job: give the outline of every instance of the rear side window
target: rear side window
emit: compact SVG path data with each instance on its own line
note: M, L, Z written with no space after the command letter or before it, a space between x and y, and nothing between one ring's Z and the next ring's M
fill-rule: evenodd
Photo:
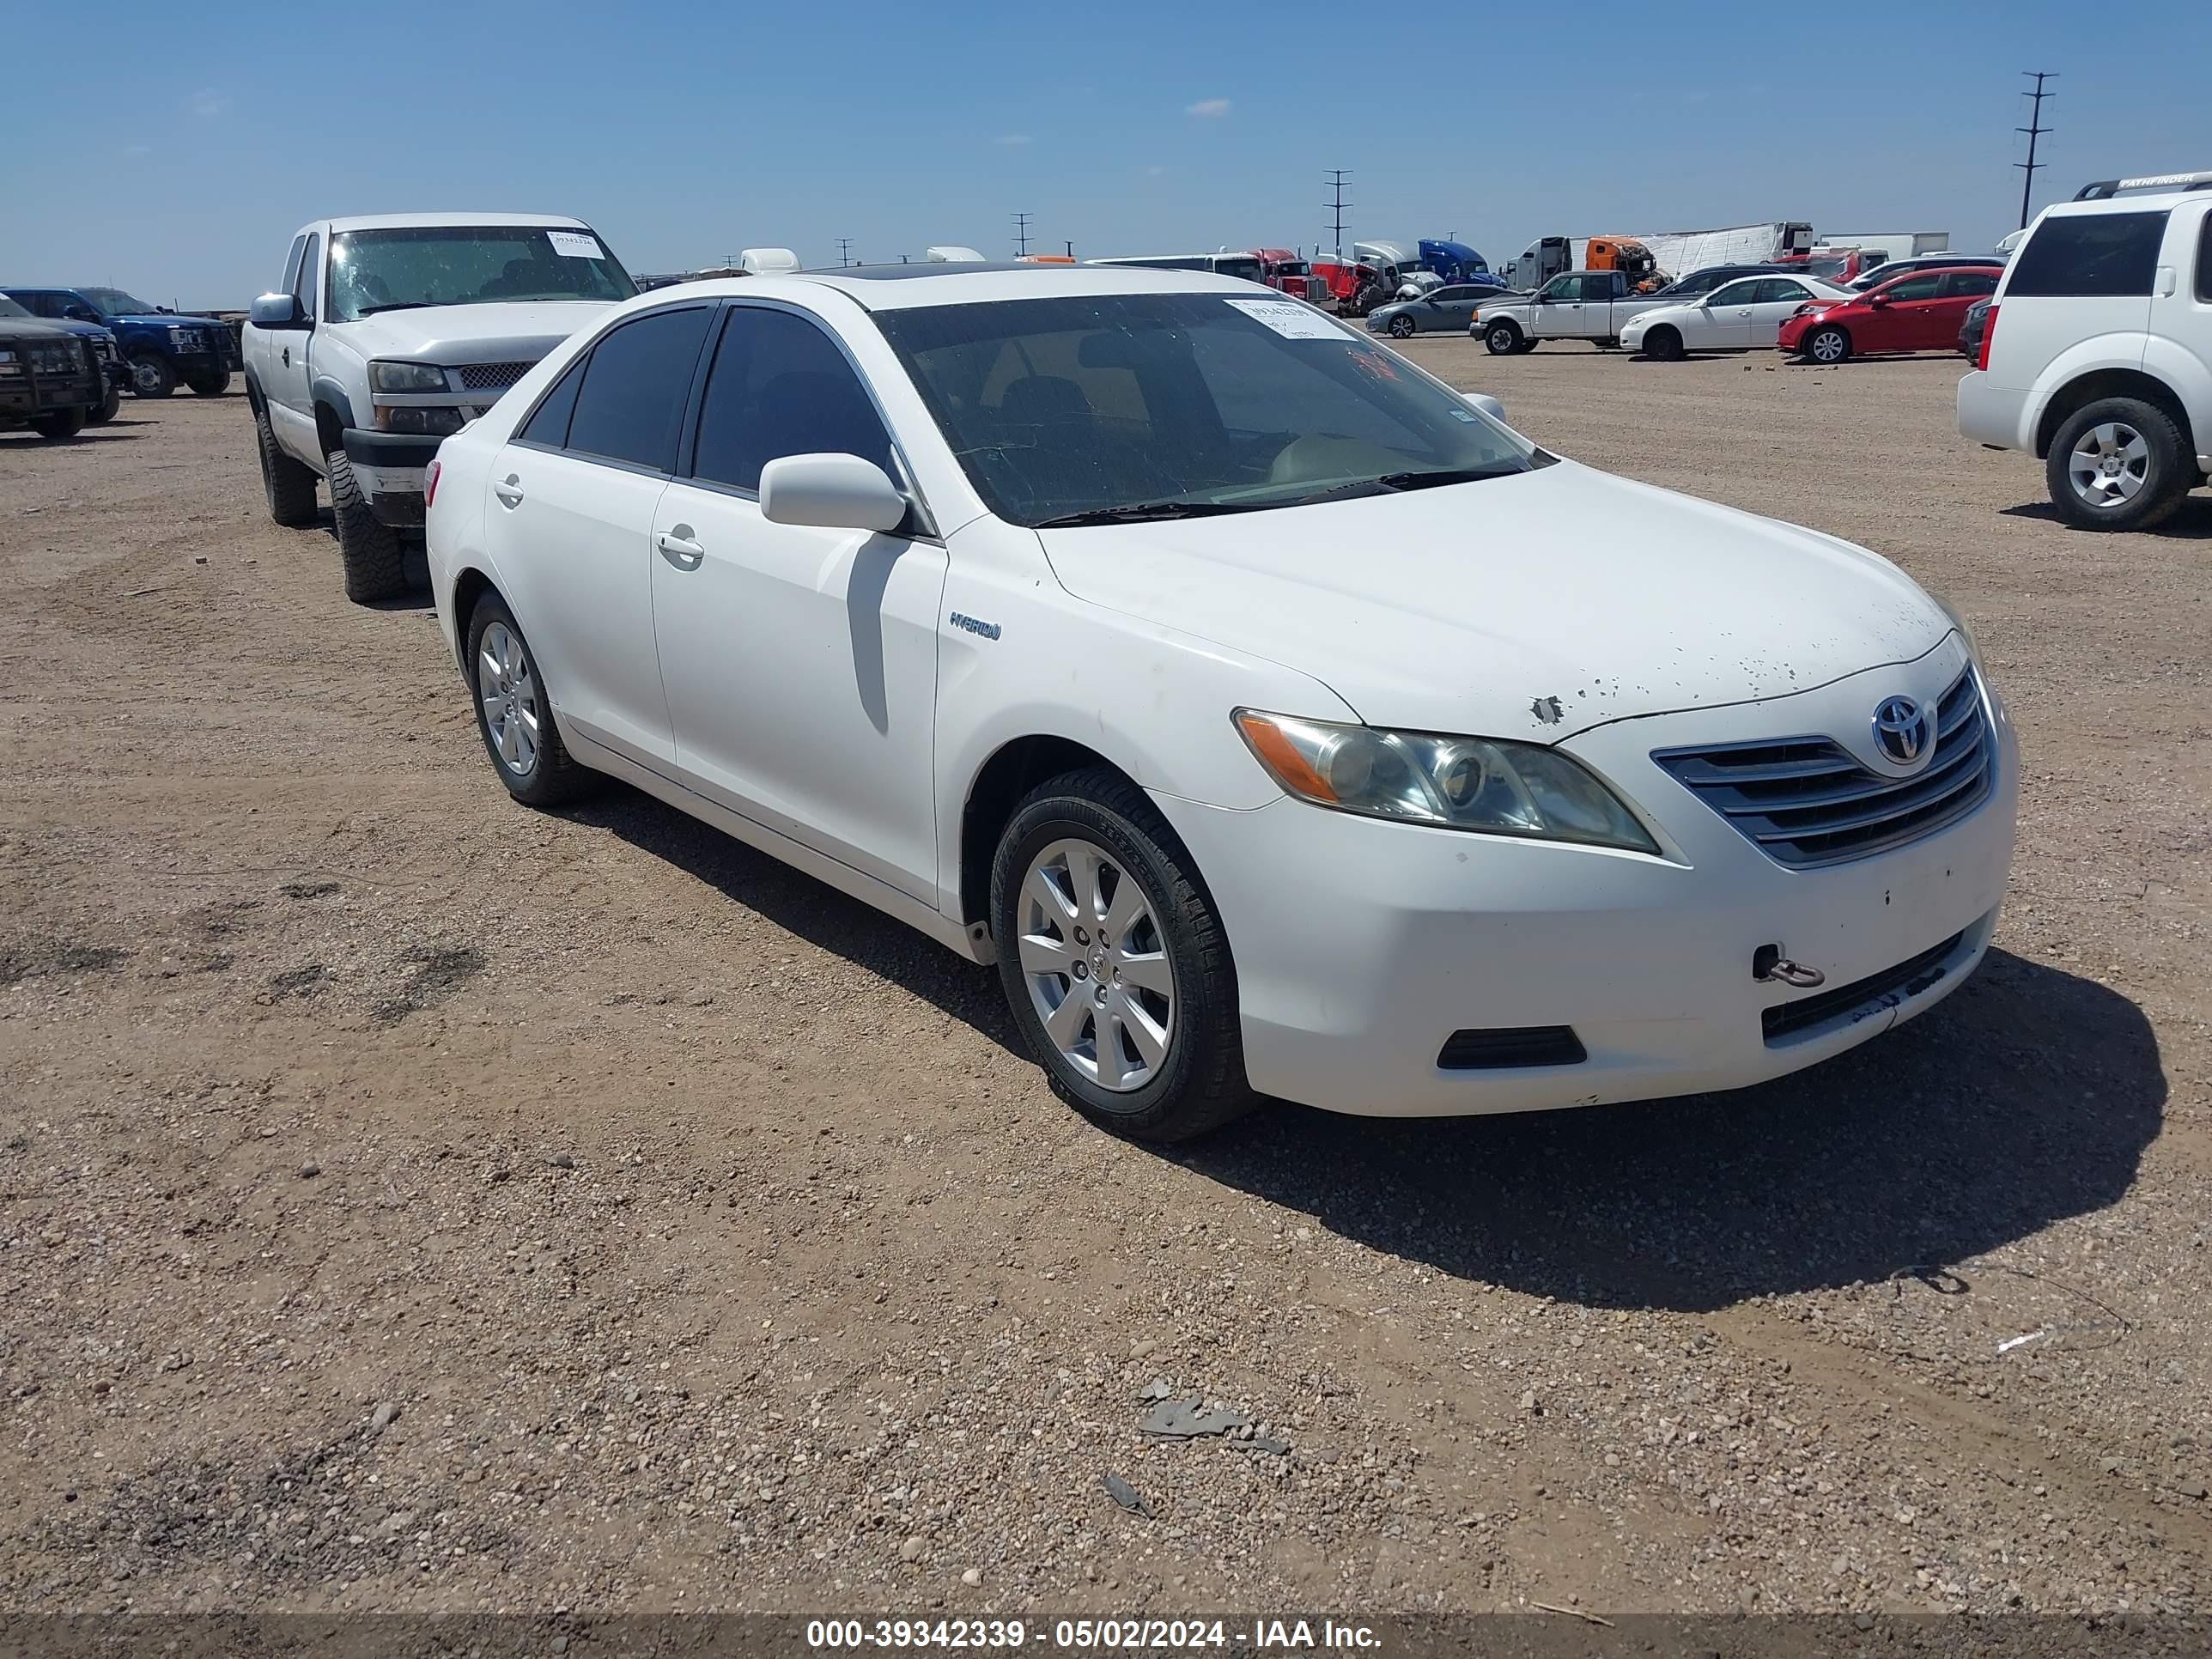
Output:
M795 313L757 307L733 306L729 311L702 404L693 471L701 479L747 490L757 490L762 468L770 460L797 453L852 453L889 470L891 444L879 416L850 362L821 328Z
M1994 294L1998 276L1996 271L1977 270L1954 271L1945 278L1944 295L1948 297L1967 296L1978 297Z
M2203 222L2197 252L2195 292L2197 301L2212 304L2212 213L2208 213Z
M2089 297L2104 296L2148 297L2169 213L2158 211L2054 216L2046 217L2015 257L2007 296Z
M566 447L573 452L665 471L672 471L678 439L696 362L711 312L708 307L695 306L651 313L617 327L593 347L574 401Z
M590 356L587 352L571 365L518 434L520 441L559 449L567 445L573 412Z

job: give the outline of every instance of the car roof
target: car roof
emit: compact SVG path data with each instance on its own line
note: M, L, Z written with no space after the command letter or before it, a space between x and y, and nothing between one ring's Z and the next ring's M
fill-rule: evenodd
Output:
M2191 189L2074 200L2051 204L2044 210L2044 217L2075 216L2115 213L2167 211L2192 201L2203 202L2207 192L2201 187Z
M490 226L541 226L568 228L590 228L584 222L573 216L501 211L475 212L427 212L374 215L340 216L301 226L296 234L308 234L326 225L333 233L365 229Z
M1207 294L1294 304L1303 303L1257 283L1205 272L1142 266L910 264L902 265L858 266L748 277L711 279L652 290L656 300L683 294L784 298L805 305L825 289L842 294L871 313L947 305L1027 299L1152 294Z

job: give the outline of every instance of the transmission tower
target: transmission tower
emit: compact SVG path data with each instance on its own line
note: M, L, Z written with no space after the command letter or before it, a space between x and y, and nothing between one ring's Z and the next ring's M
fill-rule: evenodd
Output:
M1018 257L1026 256L1029 240L1027 227L1032 216L1026 212L1016 212L1011 216L1015 222L1015 238Z
M2035 83L2033 92L2027 94L2032 100L2031 125L2014 131L2028 135L2029 143L2027 161L2013 164L2024 169L2020 226L2024 229L2029 222L2033 173L2040 166L2036 160L2038 138L2051 131L2040 124L2040 107L2047 96L2056 96L2045 91L2045 82L2058 76L2055 72L2022 71L2023 76L2033 78Z
M1343 191L1351 171L1344 169L1332 169L1329 181L1332 191L1332 202L1327 204L1333 211L1332 228L1336 258L1340 263L1343 256L1342 234L1346 221L1344 213L1353 204L1344 200Z

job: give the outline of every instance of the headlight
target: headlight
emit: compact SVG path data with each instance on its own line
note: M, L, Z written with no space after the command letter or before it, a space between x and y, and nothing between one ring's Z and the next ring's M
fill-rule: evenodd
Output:
M377 411L386 430L402 434L442 436L457 433L465 422L460 409L448 406L400 406L381 409Z
M400 362L373 362L369 366L370 382L374 390L395 392L428 392L447 390L447 371L436 365Z
M1948 600L1931 591L1923 589L1935 602L1960 635L1967 649L1971 661L1978 666L1981 660L1977 641L1972 629L1962 615Z
M1538 744L1384 730L1316 721L1240 708L1233 715L1238 730L1260 763L1287 792L1312 804L1364 815L1478 832L1572 842L1656 854L1659 848L1630 810L1595 776L1560 751Z

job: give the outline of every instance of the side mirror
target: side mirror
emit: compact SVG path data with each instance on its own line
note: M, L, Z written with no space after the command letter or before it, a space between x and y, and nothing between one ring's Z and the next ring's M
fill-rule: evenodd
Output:
M853 454L819 453L783 457L768 463L762 470L758 495L762 515L772 523L884 532L895 530L908 518L908 501L879 466Z
M1876 294L1869 294L1865 298L1865 303L1871 308L1886 308L1892 303L1888 295Z
M70 303L64 306L63 313L65 319L89 323L99 323L99 315L88 307L77 303Z
M1505 420L1504 406L1500 400L1493 396L1475 392L1462 392L1462 399L1472 407L1489 416L1503 423Z
M252 301L249 308L248 319L252 326L273 330L301 329L310 325L301 315L297 301L293 294L264 294Z

